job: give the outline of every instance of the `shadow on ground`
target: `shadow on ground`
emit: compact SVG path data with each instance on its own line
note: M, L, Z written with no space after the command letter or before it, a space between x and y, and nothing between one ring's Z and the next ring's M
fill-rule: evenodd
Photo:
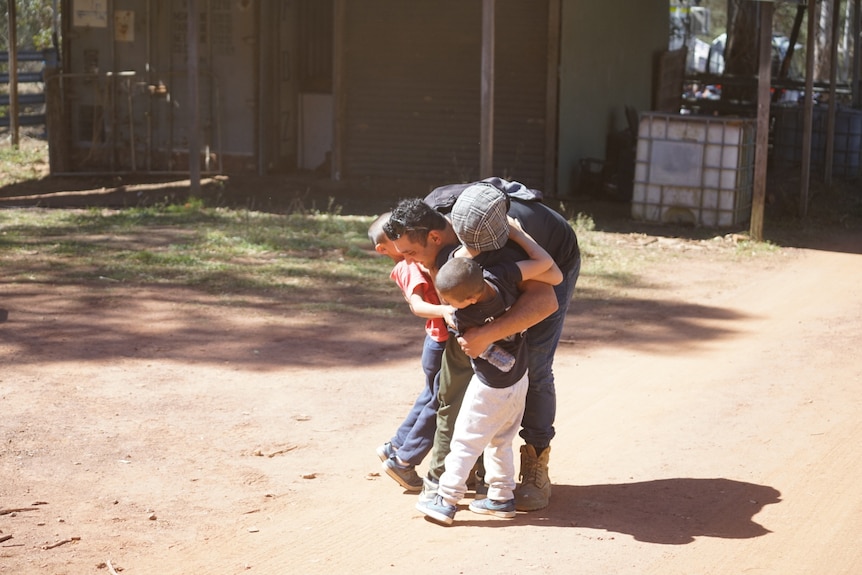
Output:
M769 534L770 530L754 521L753 517L767 505L779 503L781 494L776 488L722 478L674 478L632 483L581 486L554 484L551 505L544 510L519 514L512 522L500 521L469 521L469 512L459 514L456 523L489 527L506 527L512 524L593 529L607 533L606 538L612 538L614 534L630 535L638 541L668 545L680 545L694 542L697 537L708 537L728 539L747 539Z
M93 285L82 295L80 285L56 286L0 284L4 294L2 305L7 317L0 327L0 346L6 349L9 362L31 363L120 359L171 359L181 362L220 364L226 362L249 369L266 370L294 367L362 365L399 360L416 360L421 348L421 323L401 304L391 311L363 309L306 311L288 301L249 296L226 299L176 287L126 287L115 284ZM561 349L572 347L582 353L594 346L647 350L655 353L693 349L737 333L734 324L746 316L729 309L669 300L644 300L630 298L611 301L579 301L571 308L561 340Z

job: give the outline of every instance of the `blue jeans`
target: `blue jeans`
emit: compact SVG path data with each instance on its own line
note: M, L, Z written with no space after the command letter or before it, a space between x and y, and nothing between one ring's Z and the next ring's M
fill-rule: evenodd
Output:
M538 452L549 446L555 434L554 425L556 406L555 381L553 371L553 360L562 331L564 322L580 271L580 259L574 267L554 289L558 304L558 310L544 320L527 330L527 342L529 358L529 385L520 435L526 443L535 447Z
M438 390L439 380L437 376L441 366L445 342L438 342L426 335L423 346L423 351L421 360L423 371L425 375L425 385L413 405L410 411L390 441L398 448L397 455L403 462L415 465L419 465L431 449L436 428L436 422L438 406Z

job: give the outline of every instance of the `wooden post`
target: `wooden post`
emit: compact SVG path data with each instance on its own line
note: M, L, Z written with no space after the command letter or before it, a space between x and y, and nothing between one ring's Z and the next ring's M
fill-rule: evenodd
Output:
M48 136L49 166L51 173L61 173L68 171L68 151L65 124L63 116L63 104L62 79L58 67L46 67L44 73L44 81L46 101L46 111L45 116Z
M548 197L555 197L557 193L557 171L558 125L559 121L558 110L560 33L561 11L561 0L548 0L548 37L546 94L545 131L545 173L543 189Z
M834 152L835 118L837 110L837 96L836 87L837 77L838 39L840 19L840 0L834 0L830 44L830 72L829 95L827 123L824 182L827 187L832 185L833 172Z
M862 8L862 0L854 0L853 21L852 27L853 33L853 54L854 54L852 75L853 81L853 86L852 90L853 98L853 106L859 108L862 104L862 85L860 85L860 76L862 76L862 54L859 53L862 48L862 38L859 37L862 35L862 14L859 13Z
M813 83L816 28L816 6L814 1L808 2L807 22L805 90L803 109L803 124L802 157L799 208L799 216L804 219L807 215L810 177L813 112Z
M482 9L482 28L481 95L480 159L479 174L481 179L487 178L494 175L493 160L494 115L494 64L495 42L495 0L483 0Z
M334 110L333 133L330 175L332 180L338 181L342 178L344 159L343 145L345 130L345 108L346 102L344 70L344 42L346 10L347 12L346 0L335 0L334 7L333 40L333 104Z
M189 126L188 145L190 185L190 197L200 197L201 174L200 165L200 152L198 94L199 83L198 72L198 54L199 38L198 21L199 17L197 0L188 0L188 49L187 53L188 85L188 98L187 109Z
M755 152L754 185L752 201L750 236L755 241L763 241L763 222L767 173L768 135L769 127L772 39L772 19L774 8L771 1L760 1L759 6L760 33L759 44L759 63L757 109L757 122Z
M11 145L17 149L20 143L19 136L18 80L17 41L16 6L17 0L8 0L8 34L9 40L8 53L9 85L9 112Z

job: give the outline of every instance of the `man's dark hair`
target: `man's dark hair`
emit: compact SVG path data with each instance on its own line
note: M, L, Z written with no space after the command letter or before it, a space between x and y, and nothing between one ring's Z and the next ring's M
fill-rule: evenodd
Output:
M428 232L432 230L445 230L447 223L445 217L418 198L401 200L391 212L389 220L382 228L390 240L396 240L405 235L412 242L419 243L422 247L426 245Z

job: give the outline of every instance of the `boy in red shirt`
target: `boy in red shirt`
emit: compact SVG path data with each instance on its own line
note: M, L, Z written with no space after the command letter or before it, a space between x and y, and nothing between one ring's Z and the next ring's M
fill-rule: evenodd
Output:
M420 264L407 262L383 232L383 224L389 220L389 212L378 217L370 226L368 235L377 252L391 258L396 264L389 275L400 288L412 311L416 315L426 319L425 329L426 333L421 361L426 383L410 411L391 439L376 449L377 453L387 474L409 492L420 492L424 483L415 470L432 448L436 425L438 402L438 375L448 334L444 316L453 312L452 306L442 305L428 273Z

